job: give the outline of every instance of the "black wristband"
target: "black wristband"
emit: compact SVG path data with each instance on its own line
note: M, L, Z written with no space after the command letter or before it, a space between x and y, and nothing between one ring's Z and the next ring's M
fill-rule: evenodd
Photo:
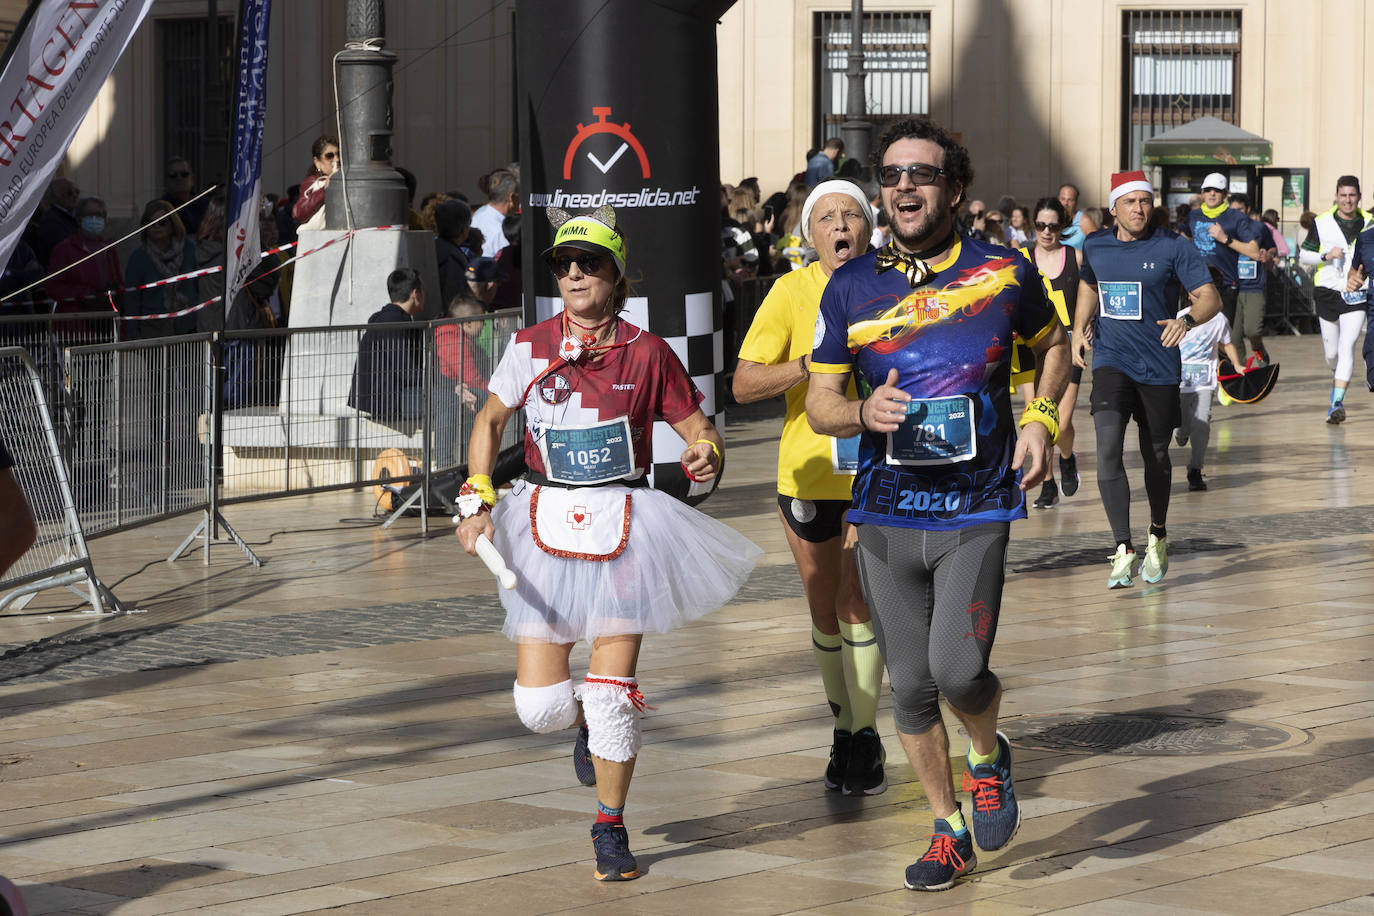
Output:
M869 396L864 398L859 402L860 404L859 418L861 426L864 432L873 432L868 427L864 418L863 410L867 402L872 396L872 393Z

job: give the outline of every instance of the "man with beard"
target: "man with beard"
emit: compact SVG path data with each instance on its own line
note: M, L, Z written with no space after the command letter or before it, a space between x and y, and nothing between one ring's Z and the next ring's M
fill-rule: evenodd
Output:
M1136 555L1130 536L1130 488L1122 460L1126 425L1133 416L1138 428L1151 521L1146 555L1140 571L1147 584L1161 581L1168 568L1166 526L1172 471L1168 450L1171 433L1181 424L1180 395L1182 365L1179 347L1187 331L1208 321L1221 310L1221 298L1196 248L1176 232L1153 226L1154 191L1142 170L1113 174L1109 199L1115 228L1089 236L1085 244L1072 340L1074 365L1087 369L1087 352L1093 351L1091 411L1097 436L1098 485L1116 544L1107 588L1130 587ZM1190 293L1193 305L1184 315L1176 316L1180 285ZM1089 321L1095 319L1095 332L1088 334Z
M1021 822L1012 779L1010 743L996 728L1002 685L987 666L1000 608L1010 521L1026 516L1024 491L1042 481L1057 430L1056 402L1066 388L1069 366L1066 338L1035 267L1013 251L956 235L955 214L974 176L967 152L946 131L925 118L892 123L880 140L875 161L894 241L877 252L851 259L835 271L822 297L815 333L806 411L815 432L840 437L860 434L858 466L847 520L858 528L857 562L892 688L895 727L937 820L929 851L905 871L908 889L944 890L976 865L973 842L986 851L1003 848ZM1036 397L1016 424L1008 397L1012 332L1030 345L1044 368ZM963 786L974 797L968 824L954 798L947 737L937 700L942 693L971 738ZM852 374L865 398L849 399L844 392Z

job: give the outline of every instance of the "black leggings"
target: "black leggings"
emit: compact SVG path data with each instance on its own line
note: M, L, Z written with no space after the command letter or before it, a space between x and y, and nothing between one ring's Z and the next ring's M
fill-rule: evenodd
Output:
M1124 445L1127 422L1136 419L1146 490L1152 522L1162 526L1166 523L1170 497L1172 466L1168 451L1170 436L1181 420L1178 386L1142 385L1114 368L1094 369L1091 409L1097 440L1097 473L1099 490L1116 543L1128 542L1131 537L1130 514L1130 487L1124 466Z
M866 524L858 526L857 560L865 598L871 611L877 640L887 668L898 732L922 735L940 721L938 698L941 693L956 710L972 716L984 712L996 694L999 683L987 664L996 632L1005 575L1005 561L1010 524L986 523L952 531L928 531Z

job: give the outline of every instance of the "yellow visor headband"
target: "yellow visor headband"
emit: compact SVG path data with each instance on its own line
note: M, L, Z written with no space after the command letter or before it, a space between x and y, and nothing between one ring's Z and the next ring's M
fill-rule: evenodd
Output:
M550 257L553 251L560 247L571 247L593 252L604 251L613 258L621 276L625 275L626 265L626 251L623 238L617 231L591 216L578 216L565 221L557 230L553 244L545 255Z

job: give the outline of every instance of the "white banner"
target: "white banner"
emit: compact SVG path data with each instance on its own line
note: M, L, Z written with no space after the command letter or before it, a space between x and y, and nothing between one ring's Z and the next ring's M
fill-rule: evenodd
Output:
M6 263L85 116L154 0L43 0L23 33L12 39L16 47L0 79L0 221L0 266Z

